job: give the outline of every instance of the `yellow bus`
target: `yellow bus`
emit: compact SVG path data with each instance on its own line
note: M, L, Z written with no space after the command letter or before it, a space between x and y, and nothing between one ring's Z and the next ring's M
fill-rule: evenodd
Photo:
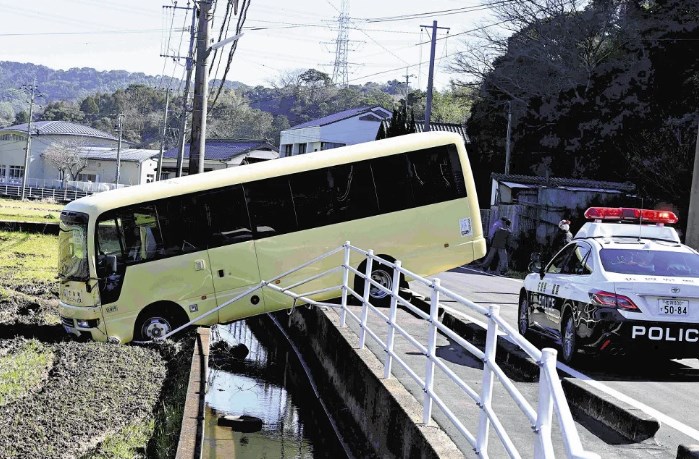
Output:
M101 341L125 342L158 338L226 302L264 280L268 280L349 241L391 261L400 259L407 268L419 275L429 275L471 262L485 255L485 245L474 181L462 138L454 133L433 132L409 135L284 158L100 193L70 202L61 213L59 241L60 317L67 332ZM196 323L202 325L227 322L293 306L291 298L267 288L245 296ZM390 289L393 271L376 262L370 277ZM380 305L391 299L379 289L371 288L371 304ZM354 289L362 293L364 280L356 275ZM323 300L338 293L323 293L312 299ZM338 285L319 278L320 287ZM351 264L361 270L361 261L352 259Z

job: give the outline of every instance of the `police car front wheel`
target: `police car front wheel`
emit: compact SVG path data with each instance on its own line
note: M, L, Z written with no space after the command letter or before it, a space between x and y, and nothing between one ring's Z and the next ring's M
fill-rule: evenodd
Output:
M577 343L576 328L572 314L567 314L562 324L561 336L562 346L561 359L564 363L569 364L574 360L577 350Z

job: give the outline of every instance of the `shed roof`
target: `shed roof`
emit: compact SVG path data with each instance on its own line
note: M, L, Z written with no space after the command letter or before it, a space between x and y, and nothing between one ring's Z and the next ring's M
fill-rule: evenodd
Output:
M580 179L556 177L526 176L524 175L492 173L490 178L501 183L510 182L519 184L549 187L566 188L589 191L594 190L617 191L631 192L636 189L636 185L629 182L621 182L599 181L584 179Z
M31 128L32 130L31 135L68 135L77 136L98 138L117 141L117 138L109 134L90 127L63 121L38 121L32 123ZM27 133L28 129L28 123L16 125L0 129L0 132L14 132Z
M85 147L80 149L80 154L81 156L91 160L97 160L116 161L117 152L117 148L91 147ZM133 162L142 162L152 158L159 154L159 150L145 149L126 149L122 148L119 155L120 161Z
M237 156L248 153L255 150L277 151L276 147L263 140L245 140L223 139L208 139L205 144L205 155L207 160L224 161L228 161ZM178 148L174 147L167 150L164 154L164 158L171 159L176 159L178 155ZM185 145L184 157L189 159L190 144Z

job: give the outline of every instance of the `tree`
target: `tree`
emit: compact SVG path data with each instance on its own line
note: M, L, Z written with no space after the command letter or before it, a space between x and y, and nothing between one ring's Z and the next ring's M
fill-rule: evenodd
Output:
M0 127L5 127L11 124L15 119L15 112L12 106L9 102L0 102Z
M88 164L88 160L81 154L81 150L84 146L83 142L74 140L67 141L54 142L48 146L42 155L45 160L59 171L59 175L64 185L67 180L75 180L80 172L86 168Z
M52 102L47 105L42 115L42 120L47 121L64 121L68 122L79 123L83 121L85 117L84 113L81 111L79 106L72 102L58 101L56 102Z

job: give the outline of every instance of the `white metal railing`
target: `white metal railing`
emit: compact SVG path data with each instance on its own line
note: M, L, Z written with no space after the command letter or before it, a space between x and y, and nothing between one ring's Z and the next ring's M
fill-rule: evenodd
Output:
M499 315L499 306L495 305L485 308L441 286L439 279L426 279L402 267L400 261L392 262L374 255L373 251L360 249L347 242L341 246L291 270L251 287L230 300L207 312L158 339L163 340L257 290L268 288L292 297L294 307L299 302L311 305L339 309L340 326L345 327L348 317L359 325L359 347L364 348L368 335L385 350L384 379L391 379L393 362L397 364L424 390L422 423L431 424L433 405L437 405L453 425L469 443L479 457L487 458L489 434L492 427L509 457L517 458L521 456L491 405L495 382L499 381L529 422L536 437L534 452L535 458L553 458L552 423L553 413L557 415L566 455L570 458L589 459L599 458L599 455L584 450L579 437L556 370L557 352L552 349L539 350L522 336ZM497 339L499 334L506 335L536 361L540 369L538 399L536 410L516 387L496 361ZM483 351L440 322L437 315L443 298L448 298L484 316L488 320L485 347ZM455 374L435 353L438 333L448 337L484 363L480 394ZM474 401L481 411L477 432L471 433L434 389L435 370L440 371ZM399 296L399 289L401 274L428 287L431 291L430 312L426 313ZM343 264L285 287L277 285L279 280L343 251ZM396 332L426 357L424 378L417 374L394 350ZM404 307L413 314L425 320L428 325L427 343L421 343L396 322L398 306ZM297 294L291 290L342 269L342 283L336 286ZM370 277L374 262L393 268L393 278L391 291ZM373 287L391 296L388 317L370 302L370 291ZM370 312L381 318L388 325L385 343L367 324ZM316 301L310 296L331 291L340 293L340 304ZM350 274L364 278L364 290L361 295L349 286ZM363 273L351 266L350 260L353 253L366 258L366 268ZM361 312L358 317L348 306L350 296L361 302Z

